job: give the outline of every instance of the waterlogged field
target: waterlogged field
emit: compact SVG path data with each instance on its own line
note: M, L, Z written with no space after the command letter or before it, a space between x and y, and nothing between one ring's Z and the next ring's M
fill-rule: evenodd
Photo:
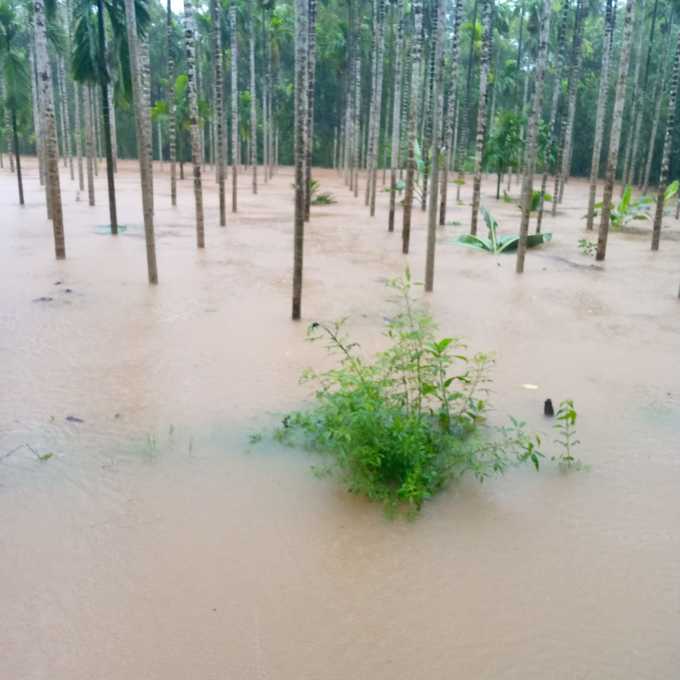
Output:
M401 276L408 264L416 280L423 279L426 215L417 210L410 257L401 256L399 234L386 233L387 194L381 192L374 220L333 171L318 170L321 190L333 193L339 202L314 209L305 244L304 323L289 322L292 257L292 174L285 168L254 197L244 174L238 213L219 229L215 184L206 174L206 251L196 252L190 179L180 183L179 206L171 210L167 174L156 168L156 214L160 286L147 286L136 163L123 163L117 178L120 220L128 229L116 239L101 232L108 219L103 172L99 172L96 209L64 179L67 261L56 263L34 163L27 161L26 208L17 208L14 176L0 171L0 603L0 677L4 680L120 678L274 678L286 680L408 678L570 679L675 679L680 665L680 308L676 295L680 276L679 224L669 218L659 253L650 253L647 234L611 234L606 263L597 264L577 248L583 237L586 185L571 179L557 217L544 220L554 240L528 253L525 275L514 275L514 256L478 252L452 244L468 222L469 208L453 206L437 245L435 290L427 302L444 335L462 337L472 351L494 352L491 420L501 425L511 413L550 442L555 436L542 414L544 399L576 401L579 455L591 469L566 475L548 465L538 473L526 466L480 485L469 478L436 496L413 522L387 519L379 506L349 494L333 479L317 479L308 469L315 459L304 451L278 446L269 435L283 413L302 406L310 391L297 381L304 368L330 365L323 347L304 342L307 322L349 316L348 327L367 353L385 348L386 279ZM486 178L482 200L508 235L519 226L517 207L494 199L495 177Z

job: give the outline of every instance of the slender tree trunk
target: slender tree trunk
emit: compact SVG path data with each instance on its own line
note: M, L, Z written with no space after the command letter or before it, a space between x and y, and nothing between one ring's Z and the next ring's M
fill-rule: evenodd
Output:
M145 137L149 133L144 121L144 96L141 81L141 69L136 18L135 0L125 0L126 21L134 110L140 173L147 262L148 278L150 284L158 284L158 277L155 244L155 238L151 197L153 190L150 167L151 161L148 153L149 145Z
M374 94L375 106L375 114L373 122L374 130L373 128L372 142L373 146L371 153L369 184L370 190L370 217L375 216L377 183L377 170L380 136L380 129L382 105L384 59L385 7L384 0L378 0L378 24L377 28L378 36L377 42L376 67L376 89Z
M148 39L148 35L139 44L141 63L141 78L144 108L143 107L144 124L147 130L144 140L147 145L146 153L148 154L149 162L149 181L151 189L150 196L151 206L152 212L154 209L153 154L153 135L151 117L151 94L150 90L151 86L150 61Z
M65 259L65 244L59 172L56 127L53 96L51 84L51 72L49 61L47 43L47 26L44 0L33 0L33 14L35 30L36 52L36 58L40 87L40 96L43 106L46 134L45 141L47 161L47 180L48 188L51 198L51 210L56 259Z
M269 84L268 85L269 76L267 56L267 47L268 43L267 34L267 18L266 9L263 7L262 16L262 52L262 68L264 75L264 81L261 90L261 99L262 141L262 165L264 182L268 184L269 178L269 143L268 139L269 133L268 106Z
M107 182L111 235L118 235L118 228L112 147L111 138L111 125L108 90L110 81L106 61L106 35L104 23L104 0L97 0L98 10L97 14L99 41L98 65L103 119L103 130L106 159Z
M0 133L0 169L4 168L3 152L4 150L3 146L6 146L8 156L11 161L11 152L9 143L7 137L8 133L4 135ZM4 102L3 87L3 82L1 70L0 71L0 102ZM36 134L36 145L38 138Z
M424 89L422 103L422 142L421 146L423 166L420 201L422 210L427 211L431 161L429 156L432 143L432 114L434 106L434 87L435 53L434 45L427 46L433 41L426 41L422 50L428 54L423 63L423 83ZM432 19L432 27L436 33L436 13Z
M439 187L438 178L440 159L440 150L439 145L441 134L440 128L443 109L443 90L442 77L443 63L444 23L445 13L444 0L437 0L436 7L436 17L434 43L433 47L434 55L432 130L431 161L431 188L429 200L427 245L425 275L425 290L430 293L433 289L435 260L436 233L439 202L438 191Z
M219 220L220 226L226 226L225 166L226 164L225 153L224 108L224 80L222 68L221 13L222 6L218 0L210 0L210 7L212 18L212 43L213 57L216 125L216 145L217 149L216 162L216 170L219 198Z
M663 85L666 79L668 64L668 59L664 59L663 66L660 73L657 77L654 100L656 102L654 116L651 133L649 139L648 152L644 172L644 176L642 184L642 193L646 194L648 190L652 164L655 148L659 124L660 124L662 106L664 98L663 95Z
M167 0L166 30L167 42L166 46L168 63L168 87L169 141L170 165L170 183L171 205L176 207L177 199L177 178L176 173L177 151L176 145L177 139L176 95L175 93L176 73L174 49L173 20L171 5L171 0ZM222 201L223 187L220 198ZM220 207L220 215L223 211Z
M633 78L631 103L632 107L629 124L633 131L632 140L630 135L626 135L624 161L622 173L622 181L621 194L625 193L625 187L630 183L631 165L634 160L635 155L634 153L637 142L635 135L635 130L639 116L641 67L643 48L643 42L645 33L641 28Z
M355 66L355 88L353 114L353 174L354 178L353 183L354 198L358 197L359 172L360 170L361 156L360 152L361 138L360 118L361 114L361 58L358 56Z
M95 200L94 178L95 162L95 153L94 130L92 115L92 89L89 84L85 86L85 114L86 122L85 126L86 138L86 144L88 196L88 202L90 206L95 206Z
M232 3L230 7L231 61L231 115L232 137L232 212L237 212L238 172L238 168L239 154L238 149L239 145L238 122L238 46L236 6Z
M388 231L393 233L394 229L396 198L397 167L399 162L399 151L401 108L401 88L403 52L403 0L399 0L396 8L397 36L395 44L394 65L394 83L393 100L392 123L390 187L390 195L388 221Z
M601 261L605 259L615 175L618 161L623 112L625 100L626 81L629 63L635 5L635 0L626 0L626 7L621 52L610 139L606 178L598 237L596 260Z
M558 177L557 190L553 198L553 207L556 202L562 203L564 185L570 175L572 154L573 131L576 107L576 103L581 70L582 52L581 48L583 27L586 12L584 8L583 0L578 0L576 8L576 14L571 71L568 94L568 110L565 124L564 143L564 151L562 155L562 163L558 170Z
M680 33L678 33L678 40L671 78L668 100L668 113L664 141L661 170L657 193L655 217L654 217L651 249L656 252L659 248L665 201L665 192L668 184L670 161L672 149L673 134L675 129L676 109L677 104L678 84L680 77Z
M38 89L35 65L33 40L28 51L29 66L31 82L33 128L36 144L36 153L38 161L39 177L40 186L44 185L45 178L44 166L43 159L44 161L43 145L41 131L41 122L40 109L38 101ZM77 128L79 131L79 124L77 123Z
M64 138L65 160L68 164L70 179L74 180L73 145L68 96L68 89L65 74L64 59L60 57L58 61L59 77L61 82L62 104L62 112L64 131Z
M255 10L253 0L251 0L250 8L251 12L249 45L250 49L250 86L251 93L250 104L250 162L252 174L252 192L257 195L258 187L257 146L257 109L255 67Z
M65 109L66 103L64 79L62 77L61 59L58 55L55 60L53 71L55 77L56 87L56 91L55 111L58 115L57 121L62 163L64 168L68 168L68 160L67 131L65 123ZM8 129L11 129L10 124L10 112L6 111L6 122Z
M565 66L565 42L569 13L569 0L562 0L561 16L558 29L555 77L548 129L549 133L549 138L543 159L543 173L542 177L538 212L536 226L536 234L541 232L545 203L545 195L547 188L548 175L550 167L549 154L555 143L556 139L555 131L560 98L562 91L562 76ZM553 209L556 202L553 196Z
M654 0L653 12L650 33L647 55L643 86L643 96L648 97L648 92L651 57L655 41L655 34L658 12L658 0ZM643 181L642 172L637 172L642 170L641 164L634 161L633 183L639 182L641 185ZM640 141L640 130L646 114L646 107L641 106L636 133L636 139ZM665 49L663 49L659 70L662 70L665 63L664 54L665 56ZM667 43L671 43L670 36L671 31L667 31ZM670 25L672 25L672 8L671 10Z
M302 295L305 197L305 141L307 137L309 94L307 83L309 51L308 47L309 33L308 13L309 7L308 0L295 0L295 133L294 140L295 162L295 204L294 227L294 251L292 313L292 320L300 320Z
M13 148L17 178L18 188L19 202L22 207L24 204L24 199L23 182L19 149L19 140L17 128L17 124L16 103L11 108L11 120L12 126Z
M90 85L90 97L91 119L93 122L93 129L94 139L93 148L94 170L95 177L99 175L99 162L101 143L99 126L100 122L99 114L96 95L95 88Z
M464 165L468 152L470 133L470 116L471 94L472 71L474 62L474 39L471 38L468 56L467 71L465 91L465 99L462 106L461 135L458 159L457 157L456 162L458 167L457 188L457 201L460 202L460 196L461 188L464 183L465 171ZM473 13L473 17L471 25L473 36L475 30L478 12L478 0L474 0Z
M605 32L603 40L603 53L600 74L600 80L596 113L596 119L591 166L588 207L587 212L587 230L593 230L595 210L594 209L604 133L604 126L607 102L607 96L609 85L609 65L612 49L614 24L613 15L612 0L607 0L605 20Z
M492 34L492 0L482 0L482 12L484 36L482 48L480 78L480 90L478 110L475 155L475 168L473 184L473 197L470 233L474 236L477 232L479 209L481 196L482 164L486 127L486 102L487 98Z
M111 138L112 154L113 168L114 172L117 172L118 155L117 133L116 115L114 101L114 84L112 81L107 89L108 102L111 124Z
M539 40L538 53L535 74L535 87L532 110L527 129L527 146L521 200L522 214L517 252L516 273L523 273L526 252L533 190L533 179L535 168L539 127L543 106L544 84L547 62L551 15L551 0L544 0Z
M81 114L82 92L82 88L79 83L75 83L74 91L75 113L75 135L78 175L78 182L79 192L84 190L83 152L82 145Z
M191 136L194 194L196 220L197 248L205 248L202 182L201 172L202 168L202 162L200 146L200 123L199 118L197 84L196 79L197 75L194 13L191 0L184 0L185 22L184 31L188 81L189 111L189 117Z
M450 153L457 124L458 106L457 88L459 60L459 35L463 9L463 0L455 0L451 44L451 64L449 74L450 87L446 121L445 124L443 165L441 174L440 191L439 225L444 226L446 217L449 165L451 158L455 158L455 152Z
M307 19L308 38L307 43L308 54L307 63L307 89L308 93L306 137L305 142L305 181L304 185L305 195L305 222L310 219L313 150L314 146L314 122L316 43L316 0L308 0L309 5Z
M9 117L10 113L9 107L5 103L6 101L3 90L3 82L2 71L0 68L0 101L4 106L5 131L3 135L0 135L0 168L2 168L2 148L3 142L6 147L7 154L10 162L10 169L13 173L13 160L11 146L9 139L10 131Z
M421 66L422 42L422 15L423 9L422 0L412 0L412 12L414 19L414 29L412 45L410 92L411 96L408 124L408 149L407 168L403 212L402 239L402 254L408 254L410 245L411 222L415 182L417 168L415 152L417 132L417 113L419 90L419 78Z

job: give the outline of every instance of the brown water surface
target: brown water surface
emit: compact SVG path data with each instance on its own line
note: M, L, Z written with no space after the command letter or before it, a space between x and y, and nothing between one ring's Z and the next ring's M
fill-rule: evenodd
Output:
M513 413L553 439L541 414L543 398L576 400L581 456L592 469L567 475L549 467L539 474L520 469L482 486L467 480L430 503L415 522L387 521L378 507L350 496L334 482L313 477L308 454L247 439L308 396L297 380L303 368L327 361L321 348L304 343L305 325L289 322L292 245L291 171L285 168L254 197L244 174L238 215L228 214L227 229L218 228L214 177L206 175L206 251L195 250L191 182L181 182L178 208L170 209L167 172L155 171L160 286L147 286L136 165L124 162L117 178L120 219L129 229L116 238L97 232L108 216L102 171L94 209L63 175L67 260L57 263L34 164L27 161L26 208L17 207L15 180L7 169L0 172L0 672L2 680L184 679L371 680L383 679L671 679L680 677L680 307L680 242L666 237L659 253L650 253L647 235L611 235L607 262L600 265L579 253L587 186L571 179L557 218L547 217L545 228L555 232L553 243L529 254L525 275L515 276L513 256L495 257L453 246L449 241L466 227L451 225L440 231L434 293L428 300L443 332L466 338L473 350L495 350L494 419ZM351 317L350 327L368 352L381 345L386 280L410 265L416 279L424 276L425 214L417 210L412 255L402 258L399 235L386 233L386 194L380 194L378 216L373 220L333 171L318 171L322 189L333 191L340 203L315 209L305 237L304 319ZM518 208L493 199L494 179L488 178L483 199L508 233L518 226ZM467 225L469 208L452 205L450 218Z

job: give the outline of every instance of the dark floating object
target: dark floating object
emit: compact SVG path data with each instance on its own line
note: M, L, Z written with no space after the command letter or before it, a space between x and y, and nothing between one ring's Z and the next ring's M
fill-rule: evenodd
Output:
M65 288L63 292L69 294L73 292L74 291L70 288Z
M50 296L42 296L37 298L33 299L33 302L50 302L54 299Z
M550 417L554 416L554 408L552 402L550 398L549 398L545 400L544 405L544 415Z
M66 417L66 421L76 423L82 423L85 421L84 420L80 418L75 416L70 415Z
M62 281L57 281L53 284L56 286L61 285L62 283Z

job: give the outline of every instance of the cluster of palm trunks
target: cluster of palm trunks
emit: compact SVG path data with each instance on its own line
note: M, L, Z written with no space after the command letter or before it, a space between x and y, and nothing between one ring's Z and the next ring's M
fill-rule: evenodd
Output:
M593 133L586 229L597 230L596 259L605 260L617 176L623 187L635 182L646 192L656 156L660 160L650 248L658 250L671 173L680 63L680 32L674 45L673 13L659 0L590 3L582 0L504 2L500 0L356 0L319 2L315 0L210 0L208 10L184 0L182 17L150 0L33 1L25 13L14 0L0 2L0 93L4 114L3 133L11 170L17 172L19 200L23 205L19 132L26 105L33 123L48 216L52 223L56 258L66 258L59 156L93 204L98 145L105 157L111 234L118 234L115 184L118 138L115 99L127 98L132 107L141 186L149 282L159 282L154 236L153 123L157 121L158 157L163 160L162 129L167 129L171 204L176 206L178 145L190 148L198 248L206 247L202 168L210 155L216 167L220 226L226 226L226 167L231 164L231 211L237 212L239 166L244 159L252 173L252 192L258 192L258 165L269 180L279 159L279 121L286 116L284 153L295 163L292 319L301 319L305 222L310 219L314 154L324 155L343 175L350 190L358 199L361 176L366 178L363 196L371 218L375 217L378 169L389 170L388 231L400 220L402 253L409 253L414 206L427 212L426 291L433 291L437 226L445 224L452 176L459 192L469 172L473 190L468 233L476 237L480 224L482 175L491 168L501 178L521 178L520 217L516 241L516 272L523 273L532 215L536 214L535 233L540 233L548 200L554 216L572 170L578 93L584 69L585 41L596 58L597 96ZM333 67L342 84L332 96L334 110L329 141L326 107L330 54L343 56ZM641 95L652 92L651 135L646 147L640 139L646 112ZM153 80L151 52L161 52L165 73ZM151 35L154 22L165 23L165 43L159 48ZM649 76L660 25L663 29L655 78ZM31 83L30 103L22 103L19 84L25 75ZM605 165L602 202L595 203L602 161ZM536 172L541 176L538 207L534 206ZM503 58L513 77L502 86ZM663 131L660 155L654 144L658 129ZM246 51L247 69L239 68L241 51ZM549 175L554 175L553 196L547 193ZM500 112L497 103L502 96L510 105ZM593 27L600 28L599 43L592 38ZM201 62L207 40L209 59ZM337 49L328 36L344 43ZM662 102L668 106L662 122ZM632 134L624 134L624 120Z

